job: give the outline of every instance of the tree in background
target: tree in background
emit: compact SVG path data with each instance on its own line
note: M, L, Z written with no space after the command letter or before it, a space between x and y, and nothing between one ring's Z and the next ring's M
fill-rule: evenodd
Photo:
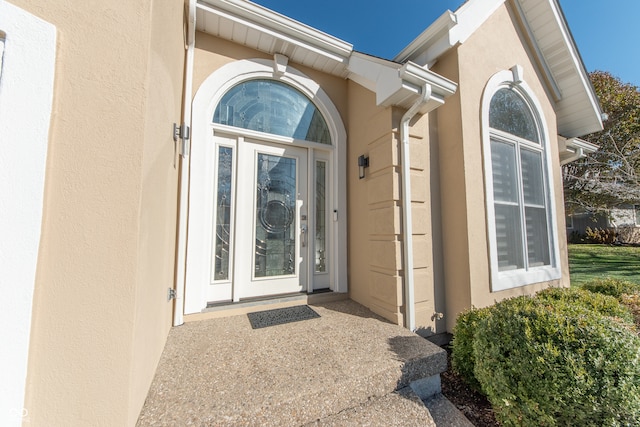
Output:
M600 146L599 150L582 159L563 166L563 173L566 209L568 213L579 211L604 212L613 207L623 204L637 204L640 200L640 91L638 87L624 82L607 72L595 71L589 75L603 111L609 117L604 122L604 131L586 135L584 139Z

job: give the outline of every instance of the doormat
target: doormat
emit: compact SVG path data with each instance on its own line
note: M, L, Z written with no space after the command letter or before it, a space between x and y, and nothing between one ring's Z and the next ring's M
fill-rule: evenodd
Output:
M295 322L319 317L321 316L308 306L303 304L302 306L298 306L276 309L257 312L247 314L250 322L253 329L257 329L277 325Z

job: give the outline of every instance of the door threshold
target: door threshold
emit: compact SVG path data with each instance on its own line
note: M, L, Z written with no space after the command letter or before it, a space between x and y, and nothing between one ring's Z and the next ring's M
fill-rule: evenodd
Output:
M215 318L227 317L271 309L282 308L300 305L311 304L318 304L346 299L348 299L348 293L337 293L330 290L318 290L311 294L305 293L281 294L272 296L246 299L234 303L230 301L210 304L199 313L184 315L184 322L198 321Z

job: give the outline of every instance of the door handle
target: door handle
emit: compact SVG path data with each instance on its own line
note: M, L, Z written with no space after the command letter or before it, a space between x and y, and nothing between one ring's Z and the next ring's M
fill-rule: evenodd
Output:
M302 237L301 241L301 245L302 247L306 247L307 243L307 226L308 225L304 224L302 225L301 226L301 237Z

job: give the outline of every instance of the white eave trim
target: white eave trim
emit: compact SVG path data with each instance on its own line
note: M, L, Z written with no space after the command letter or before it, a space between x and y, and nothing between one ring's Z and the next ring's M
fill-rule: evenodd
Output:
M560 164L564 165L577 160L595 152L599 149L599 146L581 139L579 138L572 138L566 139L560 136L558 138L560 160Z
M458 41L451 38L452 33L451 31L458 23L457 16L449 10L442 15L406 47L394 57L394 61L402 63L410 59L412 59L417 62L429 65L438 57L455 45Z
M223 19L230 20L236 24L260 31L286 43L292 44L340 63L346 64L353 49L351 44L325 33L264 7L245 0L198 0L197 8L206 13L215 15ZM268 53L281 53L276 51Z

